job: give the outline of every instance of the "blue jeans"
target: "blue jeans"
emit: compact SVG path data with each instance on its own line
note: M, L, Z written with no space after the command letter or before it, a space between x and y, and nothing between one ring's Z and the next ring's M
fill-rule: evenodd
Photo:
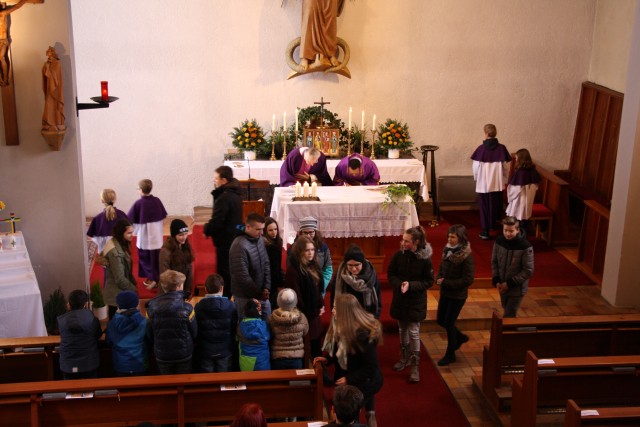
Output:
M221 372L230 372L231 355L227 355L229 356L218 358L208 357L204 357L199 360L198 365L200 372L208 373Z
M271 369L274 370L299 369L303 368L303 358L278 358L276 359L272 359L271 364Z

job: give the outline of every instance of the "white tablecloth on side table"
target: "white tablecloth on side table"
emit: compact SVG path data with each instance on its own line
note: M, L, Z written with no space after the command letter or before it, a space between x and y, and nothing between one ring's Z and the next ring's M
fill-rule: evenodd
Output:
M318 187L316 192L321 201L292 201L296 189L279 187L275 189L271 212L271 216L277 219L285 245L292 242L298 229L300 218L310 216L315 217L319 223L318 227L324 237L337 238L387 236L401 236L405 230L419 224L416 208L409 197L395 205L382 206L385 196L381 191L382 186L366 186L362 187Z
M44 321L43 308L40 291L35 274L32 268L24 239L20 231L15 234L16 242L15 250L10 247L11 236L4 234L0 236L4 249L0 254L0 338L42 336L48 336Z

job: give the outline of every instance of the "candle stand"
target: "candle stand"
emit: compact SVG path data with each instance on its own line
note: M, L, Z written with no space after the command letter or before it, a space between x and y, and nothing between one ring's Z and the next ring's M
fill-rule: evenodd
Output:
M372 130L372 134L371 153L370 158L371 160L375 160L376 159L375 154L375 142L376 138L377 130Z

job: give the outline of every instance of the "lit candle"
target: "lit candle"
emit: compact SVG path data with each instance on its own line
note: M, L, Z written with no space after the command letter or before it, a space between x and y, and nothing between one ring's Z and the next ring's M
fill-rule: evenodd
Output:
M376 114L373 115L372 131L375 131L376 123Z
M283 115L283 132L286 132L287 121L286 120L286 110Z
M362 110L361 127L362 132L364 129L365 118L365 114L364 110Z
M302 192L302 188L300 182L296 182L295 187L295 197L300 197Z
M348 129L351 129L352 117L352 109L351 106L349 110L348 121Z
M311 186L311 196L313 197L317 197L317 183L315 182L313 182Z
M296 134L298 132L299 128L299 110L300 109L296 108L295 127Z
M272 119L272 135L275 131L276 126L275 123L276 118L275 114L273 114Z
M102 101L108 101L109 97L108 90L108 82L106 81L101 81L101 97Z
M307 182L305 182L303 186L303 197L308 197L309 195L309 183Z

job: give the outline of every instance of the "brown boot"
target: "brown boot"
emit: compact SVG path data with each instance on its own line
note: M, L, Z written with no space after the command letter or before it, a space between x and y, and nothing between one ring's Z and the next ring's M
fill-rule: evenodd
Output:
M397 363L393 365L393 369L396 371L402 371L409 363L409 345L407 344L401 344L401 358Z
M377 423L375 415L375 411L367 411L366 413L367 427L377 427Z
M410 357L411 368L412 367L411 373L409 378L409 382L414 383L420 382L419 369L420 356L422 356L418 350L417 352L413 351Z

